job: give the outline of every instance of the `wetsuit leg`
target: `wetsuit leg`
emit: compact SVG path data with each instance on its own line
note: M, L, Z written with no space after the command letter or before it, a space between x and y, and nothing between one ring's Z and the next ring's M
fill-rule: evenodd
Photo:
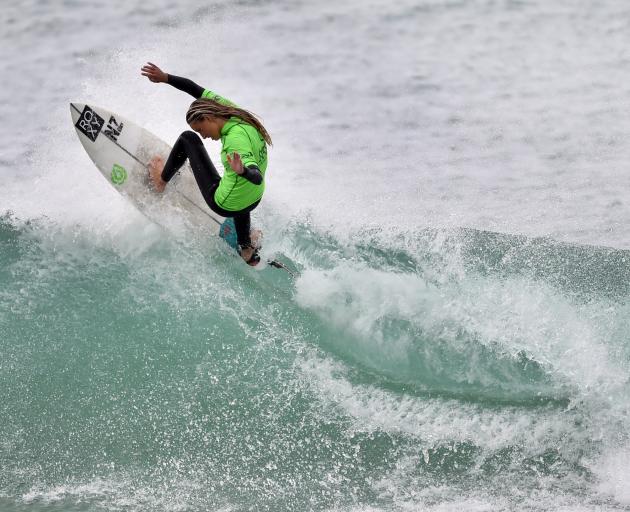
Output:
M201 139L194 131L185 131L179 137L175 143L162 172L162 179L168 182L184 163L188 159L200 190L207 204L210 206L214 203L214 190L221 178L209 157Z
M237 234L238 244L242 247L248 247L251 243L250 233L251 227L250 212L258 206L259 200L243 210L235 211L225 210L215 203L214 194L219 184L221 177L214 166L200 138L195 132L185 131L179 137L175 143L162 171L162 179L168 182L188 159L199 188L208 206L216 213L224 217L233 217Z
M242 247L249 247L251 244L250 232L251 228L250 213L251 212L248 211L244 212L239 212L234 214L233 216L237 237L238 244Z
M213 199L210 205L211 209L218 214L225 217L233 217L237 236L237 242L240 247L249 247L251 244L250 233L251 227L250 212L256 208L261 201L258 201L244 209L237 211L231 211L225 210L218 206Z

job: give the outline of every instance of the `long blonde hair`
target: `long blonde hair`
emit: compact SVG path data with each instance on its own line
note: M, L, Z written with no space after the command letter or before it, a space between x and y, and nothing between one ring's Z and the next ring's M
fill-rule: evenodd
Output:
M272 145L272 139L260 120L251 112L238 107L221 104L214 100L206 98L201 98L192 102L186 114L186 120L188 124L198 121L207 115L228 119L231 117L236 117L240 119L245 123L251 125L257 129L267 144Z

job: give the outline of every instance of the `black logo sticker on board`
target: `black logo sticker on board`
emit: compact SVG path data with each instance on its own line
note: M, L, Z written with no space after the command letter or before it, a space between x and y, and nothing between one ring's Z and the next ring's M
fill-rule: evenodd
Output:
M77 129L81 131L85 135L93 142L95 141L101 130L104 124L104 119L101 117L88 106L86 105L79 119L75 125Z
M103 131L104 135L114 142L117 142L117 139L123 129L123 122L118 122L114 116L110 116L107 126L104 132Z

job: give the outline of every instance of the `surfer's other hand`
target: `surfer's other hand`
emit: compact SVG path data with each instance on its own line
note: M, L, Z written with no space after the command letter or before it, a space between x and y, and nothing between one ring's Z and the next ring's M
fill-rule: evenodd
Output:
M235 152L231 156L227 153L226 157L229 164L236 174L241 175L244 173L244 168L239 153Z
M155 190L162 193L167 183L162 179L161 175L164 164L164 159L160 156L156 156L151 159L148 165L149 173L150 178L153 183Z
M151 82L158 83L163 82L167 82L168 78L168 74L164 72L156 65L150 62L149 62L141 68L141 75L148 77Z

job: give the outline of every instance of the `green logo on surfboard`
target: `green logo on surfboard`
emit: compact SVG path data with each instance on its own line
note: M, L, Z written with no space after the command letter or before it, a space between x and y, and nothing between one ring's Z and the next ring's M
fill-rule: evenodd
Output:
M111 179L114 184L119 185L123 184L127 178L127 172L124 167L114 163L111 173Z

